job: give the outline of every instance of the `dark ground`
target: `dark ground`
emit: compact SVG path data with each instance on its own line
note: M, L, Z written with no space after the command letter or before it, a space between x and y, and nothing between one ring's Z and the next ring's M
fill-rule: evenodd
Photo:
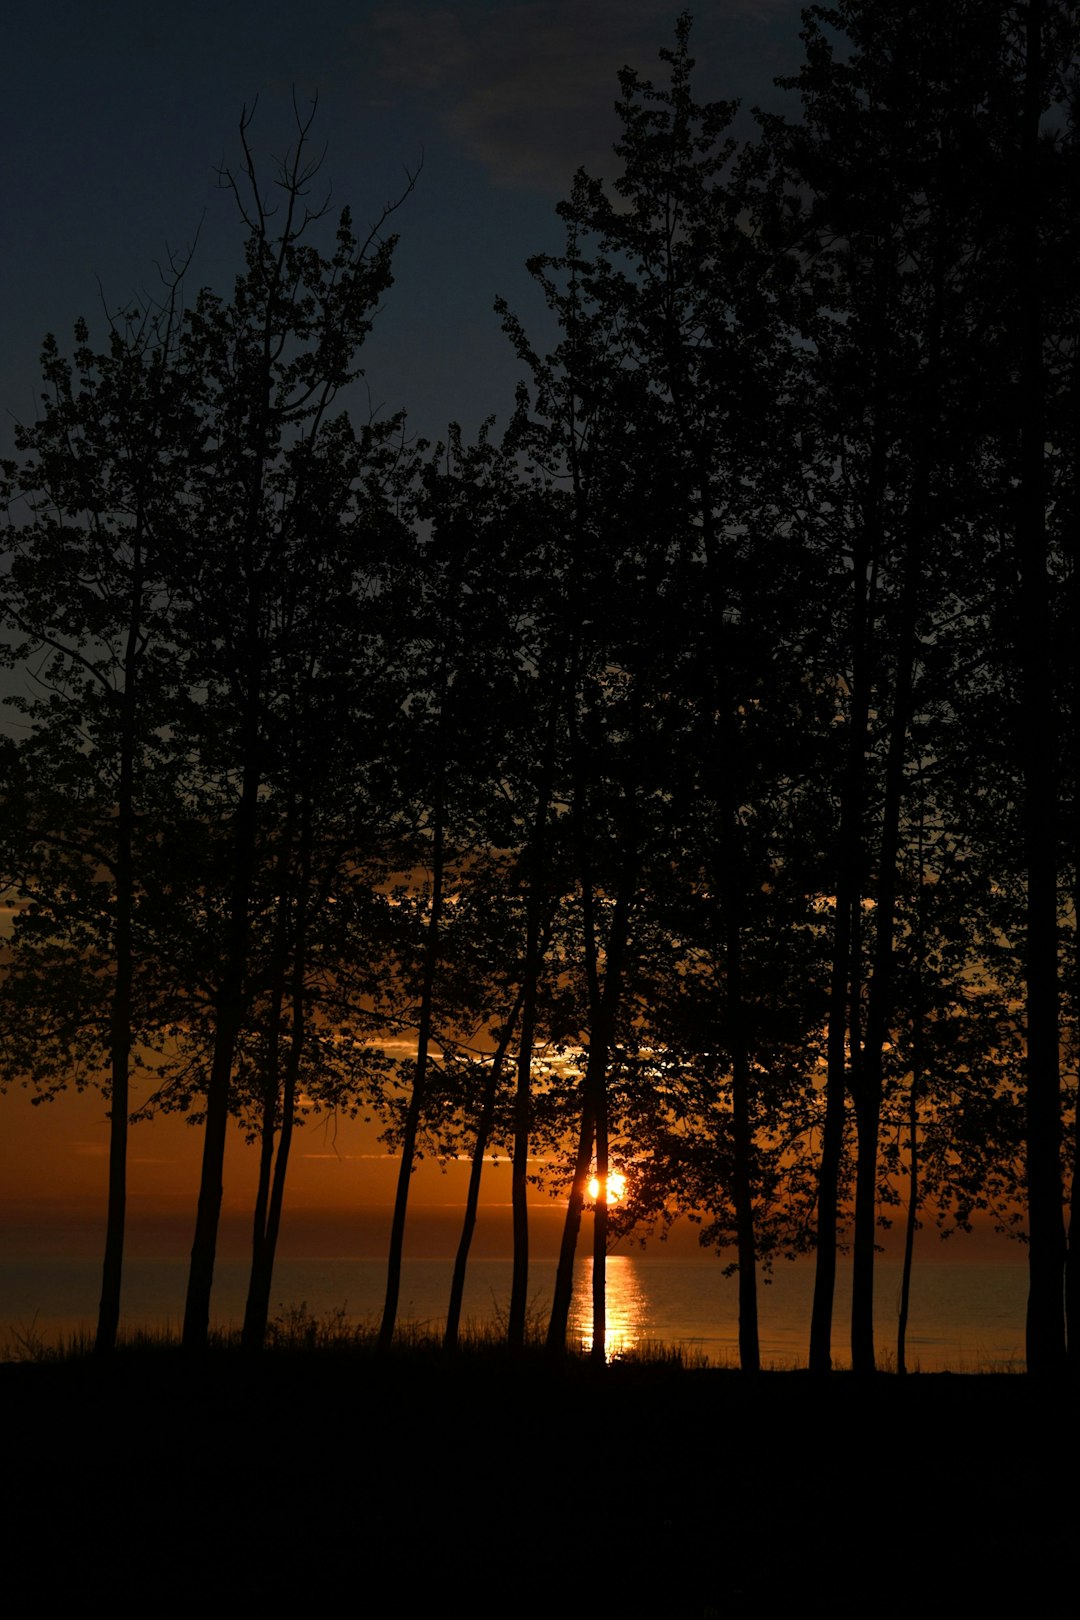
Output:
M163 1352L102 1367L87 1363L0 1366L6 1590L27 1595L8 1613L98 1612L226 1615L233 1612L430 1615L570 1615L574 1620L803 1614L878 1617L1067 1612L1078 1540L1075 1474L1078 1392L1013 1376L918 1375L867 1381L776 1372L749 1381L734 1372L614 1367L602 1375L484 1357L455 1364L408 1357L385 1364L333 1354L246 1364L236 1355L193 1363Z

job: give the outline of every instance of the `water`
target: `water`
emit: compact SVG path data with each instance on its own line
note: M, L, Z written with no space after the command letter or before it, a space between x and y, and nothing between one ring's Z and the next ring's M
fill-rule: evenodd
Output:
M970 1371L1023 1365L1027 1272L1022 1260L1007 1264L950 1262L916 1267L908 1339L908 1364L912 1369ZM718 1364L737 1362L737 1280L724 1278L716 1261L616 1255L608 1259L608 1355L649 1342L680 1344ZM100 1283L99 1265L91 1261L38 1260L0 1262L0 1346L27 1332L49 1342L94 1324ZM276 1271L272 1315L303 1305L315 1316L343 1309L351 1320L378 1320L385 1283L385 1264L380 1260L281 1260ZM805 1366L814 1266L805 1262L779 1267L772 1285L759 1288L762 1362L779 1366ZM125 1270L124 1326L180 1329L186 1281L186 1262L133 1260ZM444 1320L451 1276L450 1260L405 1262L402 1278L400 1319L439 1328ZM470 1268L463 1318L479 1325L505 1323L511 1280L510 1260L477 1260ZM876 1341L882 1360L895 1355L899 1263L880 1261L877 1268ZM237 1325L242 1317L247 1283L247 1263L222 1259L217 1266L213 1313L218 1326ZM591 1260L583 1259L576 1270L570 1333L588 1344L591 1324ZM838 1365L847 1362L846 1328L850 1306L850 1267L840 1265L833 1356ZM538 1262L529 1301L531 1317L542 1326L550 1306L554 1266Z

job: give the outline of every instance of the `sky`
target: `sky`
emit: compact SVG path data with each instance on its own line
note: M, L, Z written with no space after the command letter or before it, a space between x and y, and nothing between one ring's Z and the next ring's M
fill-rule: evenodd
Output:
M326 152L313 195L350 208L361 229L414 183L396 214L395 279L364 355L370 405L386 415L405 408L411 433L438 440L456 420L471 434L489 414L506 423L519 368L492 304L502 294L532 332L544 332L544 307L524 267L530 254L559 251L563 234L554 208L579 166L609 178L615 171L617 72L626 63L648 78L662 72L656 53L673 40L678 7L641 0L471 0L458 4L372 3L368 0L186 0L162 10L131 0L54 0L44 7L17 7L6 20L3 152L8 170L0 262L0 453L10 452L14 425L36 414L41 339L53 331L66 351L78 316L101 338L107 314L155 296L170 258L192 253L184 294L207 284L228 291L244 234L219 173L238 162L240 114L251 111L250 140L264 176L295 137L294 103L305 117L317 96L312 149ZM0 1103L0 1255L98 1253L103 1221L107 1132L105 1101L94 1090L37 1107L16 1087ZM284 1254L384 1254L396 1168L370 1128L342 1122L335 1131L312 1123L296 1138L282 1247ZM697 95L777 108L789 102L771 81L799 67L798 6L789 0L711 0L693 25ZM130 1249L133 1254L184 1254L190 1244L201 1135L174 1117L138 1126L132 1135ZM463 1163L420 1168L411 1195L409 1249L417 1255L452 1254L468 1175ZM221 1250L243 1253L254 1187L255 1157L236 1132L227 1168ZM490 1166L476 1253L509 1252L509 1174ZM535 1213L534 1251L556 1251L562 1211L554 1204Z
M53 330L65 347L79 314L102 331L104 307L114 311L161 288L157 267L196 243L187 286L229 288L242 238L233 203L216 181L219 170L237 163L240 112L256 105L250 138L266 173L294 136L292 97L305 112L318 96L313 145L327 153L318 181L364 225L417 178L392 227L400 233L395 279L365 356L372 404L388 413L405 407L415 432L438 439L453 419L472 432L488 414L507 420L518 366L492 307L500 293L535 331L543 306L523 266L530 254L558 251L563 237L554 209L580 164L595 174L612 174L618 68L627 63L655 78L660 47L672 43L679 7L646 0L475 0L453 4L257 0L187 0L164 10L127 0L55 0L44 7L16 7L5 25L4 145L8 173L0 271L0 389L8 445L12 422L35 414L41 337ZM789 0L711 0L693 24L698 96L780 107L789 101L771 82L799 65L799 8Z

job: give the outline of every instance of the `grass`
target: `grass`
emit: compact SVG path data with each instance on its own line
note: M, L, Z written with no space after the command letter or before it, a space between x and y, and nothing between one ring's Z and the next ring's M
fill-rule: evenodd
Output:
M91 1358L94 1352L95 1334L91 1329L79 1329L72 1333L60 1333L53 1342L37 1327L37 1315L28 1323L18 1323L8 1328L0 1346L0 1361L41 1364L72 1362ZM139 1354L172 1352L180 1348L179 1334L169 1326L134 1328L122 1331L118 1339L118 1350L126 1353ZM212 1329L209 1336L209 1348L216 1353L238 1346L239 1333Z
M268 1323L264 1354L273 1358L319 1355L373 1356L376 1352L379 1323L373 1318L352 1318L345 1305L317 1315L303 1302L285 1306ZM0 1361L40 1364L66 1363L90 1359L94 1351L94 1334L89 1328L48 1339L35 1316L30 1322L10 1326L0 1346ZM738 1367L735 1360L714 1361L697 1346L643 1340L631 1347L618 1348L608 1356L612 1367L693 1370ZM440 1359L444 1356L442 1321L405 1321L398 1324L394 1340L394 1351L409 1358ZM170 1325L120 1330L117 1353L138 1356L179 1352L181 1344L179 1332ZM464 1322L459 1333L458 1354L463 1357L500 1357L505 1354L505 1322ZM239 1354L240 1328L211 1328L208 1347L211 1355ZM526 1323L526 1354L538 1357L544 1350L544 1323L534 1311ZM590 1362L589 1342L583 1339L570 1346L571 1361Z
M269 1358L324 1356L372 1357L376 1354L379 1322L373 1317L353 1318L345 1305L317 1315L302 1302L285 1306L268 1323L264 1355ZM0 1363L58 1364L90 1360L94 1351L94 1334L89 1328L48 1338L35 1317L9 1327L0 1343ZM631 1346L616 1346L607 1357L610 1368L682 1371L739 1371L738 1355L732 1352L711 1356L697 1345L644 1339ZM402 1321L395 1332L394 1353L404 1358L437 1362L444 1358L442 1321ZM168 1324L121 1329L116 1350L127 1358L179 1353L181 1346L179 1330ZM460 1329L457 1355L462 1358L503 1358L506 1351L506 1320L466 1321ZM964 1362L937 1370L957 1375L1024 1375L1023 1359L978 1357L973 1363ZM240 1328L211 1327L207 1347L212 1356L239 1355ZM539 1358L544 1351L544 1321L534 1309L526 1322L526 1355ZM582 1337L568 1347L570 1363L591 1364L590 1341ZM877 1354L877 1370L888 1377L896 1375L895 1352L884 1346ZM764 1363L763 1370L770 1373L802 1371L796 1358ZM908 1376L919 1376L922 1371L917 1358L909 1363ZM850 1370L846 1362L836 1359L833 1369L840 1374Z

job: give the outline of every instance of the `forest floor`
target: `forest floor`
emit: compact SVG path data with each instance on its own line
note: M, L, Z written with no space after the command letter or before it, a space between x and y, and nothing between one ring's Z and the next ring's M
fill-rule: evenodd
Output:
M1015 1376L927 1374L866 1380L655 1367L553 1368L536 1359L395 1357L385 1362L333 1354L271 1357L253 1365L234 1353L193 1362L165 1351L97 1363L0 1364L6 1586L24 1589L33 1608L245 1612L385 1613L713 1620L809 1611L826 1616L928 1616L962 1613L981 1603L988 1615L1057 1608L1059 1582L1075 1561L1077 1391Z

